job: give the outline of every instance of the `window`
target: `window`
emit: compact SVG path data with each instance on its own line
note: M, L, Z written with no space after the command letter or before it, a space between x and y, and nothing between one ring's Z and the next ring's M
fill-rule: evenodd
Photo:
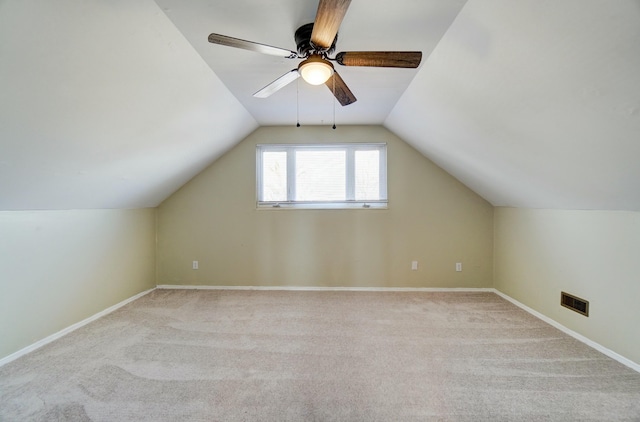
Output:
M386 144L356 144L315 144L311 145L271 144L257 146L257 199L258 207L293 208L385 208L387 204L386 159Z

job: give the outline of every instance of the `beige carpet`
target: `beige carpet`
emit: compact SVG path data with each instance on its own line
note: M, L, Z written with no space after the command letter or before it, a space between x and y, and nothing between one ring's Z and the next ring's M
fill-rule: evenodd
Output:
M640 374L614 361L535 318L492 293L229 291L158 290L95 322L0 369L0 420L7 421L470 421L640 421Z

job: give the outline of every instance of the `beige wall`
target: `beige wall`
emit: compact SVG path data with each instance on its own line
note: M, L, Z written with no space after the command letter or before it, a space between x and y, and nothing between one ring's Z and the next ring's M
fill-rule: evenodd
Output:
M495 287L506 294L569 328L635 362L640 364L640 308L637 303L640 296L640 213L616 211L574 211L495 208ZM588 318L560 306L560 291L565 291L590 301L590 314Z
M158 209L158 284L207 285L228 285L414 287L492 287L492 267L493 207L381 126L343 126L334 131L329 127L262 127L165 201ZM257 143L301 143L305 142L388 142L388 186L389 208L385 210L315 210L255 209L255 148ZM410 271L411 260L419 260L419 271ZM463 261L463 272L455 272L455 262ZM191 270L192 260L199 260L200 270Z
M155 209L137 210L22 211L0 212L0 359L107 308L155 285Z

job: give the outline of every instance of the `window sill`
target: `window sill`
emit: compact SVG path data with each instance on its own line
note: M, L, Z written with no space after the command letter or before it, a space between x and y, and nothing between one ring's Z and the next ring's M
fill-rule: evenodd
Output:
M387 202L321 202L323 203L315 202L304 203L302 202L291 203L287 202L282 202L278 203L257 203L257 210L271 210L294 209L330 210L351 209L369 210L382 209L388 209Z

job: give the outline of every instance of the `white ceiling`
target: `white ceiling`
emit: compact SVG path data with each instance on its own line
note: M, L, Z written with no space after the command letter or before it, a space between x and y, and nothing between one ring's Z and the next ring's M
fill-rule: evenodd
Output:
M224 2L217 0L156 0L162 9L233 94L261 125L289 125L297 123L296 96L298 92L300 124L330 124L333 120L334 97L326 86L311 86L300 80L290 84L266 99L254 98L254 93L282 75L297 67L301 60L281 58L209 43L207 37L212 32L296 51L294 35L297 28L314 20L318 4L317 0L240 0ZM429 55L455 18L466 0L357 0L352 2L340 28L336 51L422 51L424 59ZM414 69L394 69L347 67L336 64L336 69L359 101L345 107L337 105L336 120L338 124L382 124L389 113L418 71Z
M640 210L640 0L548 0L470 0L465 6L385 122L385 126L400 136L494 205L538 208Z
M296 82L266 99L254 99L251 94L300 62L207 43L208 33L215 32L295 50L293 34L297 27L314 19L316 0L191 0L109 0L56 0L0 0L0 210L153 207L260 125L294 125L296 120ZM640 18L639 0L467 0L353 0L341 27L337 50L421 50L424 54L420 69L376 69L336 67L359 101L336 109L337 124L383 124L495 205L546 208L640 210ZM334 99L326 86L312 87L299 82L300 120L301 124L332 124Z
M78 2L74 0L0 0L0 210L154 207L257 127L257 123L202 60L152 0L146 1L115 0Z

